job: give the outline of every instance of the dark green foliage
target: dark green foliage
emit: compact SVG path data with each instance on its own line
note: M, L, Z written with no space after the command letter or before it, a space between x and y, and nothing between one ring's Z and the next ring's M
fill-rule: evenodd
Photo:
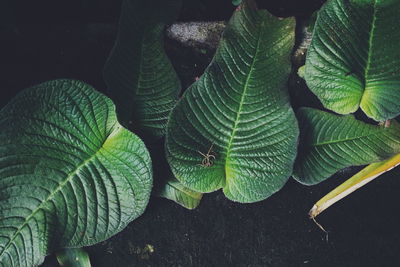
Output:
M308 108L301 108L298 113L298 118L301 131L299 154L296 161L293 175L299 182L310 185L318 183L328 178L335 173L343 168L355 165L365 165L370 163L384 160L400 152L400 125L394 120L389 127L372 125L356 120L354 116L350 115L344 116L335 115L330 113Z
M165 25L172 22L180 10L181 0L123 0L117 40L106 64L104 70L104 78L109 88L109 93L117 107L118 116L122 124L139 133L141 137L150 140L158 139L164 135L168 115L176 102L180 91L180 82L164 50L164 31Z
M190 189L201 192L210 192L223 188L224 193L229 199L240 202L253 202L265 199L283 186L291 174L296 150L298 131L296 119L290 106L286 86L290 70L290 56L294 41L294 19L281 20L271 15L265 10L258 10L253 1L246 1L231 19L224 33L214 59L199 80L188 89L173 111L167 129L166 152L171 168L177 179Z
M315 25L312 42L307 56L305 74L305 78L309 87L318 97L325 107L341 114L347 114L355 112L360 106L367 116L377 121L382 121L396 117L400 114L400 50L397 46L400 42L400 32L398 28L398 22L400 18L400 1L396 0L329 0L318 13L318 17Z
M45 255L61 247L78 247L90 245L104 240L119 232L130 222L142 214L148 202L152 183L152 173L149 153L141 140L123 127L117 121L114 106L110 100L82 82L70 80L56 80L41 84L25 90L18 95L0 111L0 267L35 266L42 262Z

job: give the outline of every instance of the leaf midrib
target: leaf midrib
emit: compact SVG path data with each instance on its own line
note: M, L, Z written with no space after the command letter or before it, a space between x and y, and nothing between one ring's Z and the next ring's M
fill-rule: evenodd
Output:
M373 46L373 41L375 30L376 17L377 9L376 4L377 6L377 0L374 0L373 11L371 26L368 43L368 47L367 49L368 53L366 65L364 71L364 86L362 95L360 101L360 106L362 102L363 104L363 100L366 94L365 93L367 86L367 79L371 65L372 50Z
M31 215L28 216L22 224L16 231L7 243L0 252L0 260L4 254L10 246L11 246L15 239L24 228L29 222L36 214L38 212L43 209L46 204L60 191L61 191L64 186L71 181L74 176L85 166L95 158L109 138L114 136L124 128L120 127L117 127L113 126L113 131L106 137L101 145L94 154L85 160L80 164L71 172L66 177L64 182L60 183L58 187L44 200L42 202L36 209L32 211Z
M373 133L371 134L365 135L349 138L337 140L328 141L324 142L311 144L312 147L322 146L325 145L329 145L333 144L342 143L350 141L354 141L360 139L368 137L372 137L377 135L377 133Z
M255 54L252 60L252 62L250 66L250 70L247 76L240 102L238 112L237 111L235 122L232 131L231 135L226 152L225 165L225 175L226 181L228 178L227 173L231 172L227 168L230 157L231 150L232 146L240 119L240 117L242 110L243 104L249 85L250 79L252 76L252 74L258 53L259 53L260 44L261 40L261 35L264 24L264 22L262 22L260 26L260 30L258 32L257 44L255 50Z

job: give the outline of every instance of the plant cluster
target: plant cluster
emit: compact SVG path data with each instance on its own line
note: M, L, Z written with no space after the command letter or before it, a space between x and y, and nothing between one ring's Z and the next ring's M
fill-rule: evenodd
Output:
M291 55L294 47L296 22L294 18L280 19L257 7L253 0L242 1L226 26L212 61L202 76L180 95L181 87L178 76L164 50L164 28L178 17L182 0L124 0L116 43L104 67L104 78L109 90L109 98L83 82L72 80L55 80L36 85L21 92L0 111L0 266L38 266L46 255L60 248L88 246L112 237L145 211L152 190L153 172L169 177L158 194L173 200L188 208L196 208L203 194L221 189L228 199L243 203L262 201L281 189L291 176L302 184L311 185L324 181L338 171L349 166L369 164L395 158L395 162L385 169L398 164L396 156L400 151L400 126L395 119L400 113L400 51L397 46L400 41L400 31L395 30L399 18L400 1L329 0L318 13L313 29L312 39L302 71L307 85L327 110L303 107L294 112L290 104L288 81L292 71ZM158 163L159 155L152 155L148 149L159 139L163 144L168 167ZM360 110L376 124L360 120L350 113Z

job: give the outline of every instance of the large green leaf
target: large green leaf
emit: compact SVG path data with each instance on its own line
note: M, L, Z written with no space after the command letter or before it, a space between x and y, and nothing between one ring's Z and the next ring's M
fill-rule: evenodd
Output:
M118 36L104 69L104 78L109 88L109 93L117 107L118 116L123 125L127 125L142 136L151 139L159 138L164 134L168 116L176 102L180 91L180 82L174 69L164 50L163 31L166 24L172 22L177 15L181 4L181 0L123 0Z
M389 127L372 125L356 120L353 115L341 116L309 108L303 108L298 111L298 119L301 130L299 153L296 161L293 175L295 179L302 183L307 185L316 184L328 178L338 171L344 168L355 165L364 165L384 160L400 152L400 125L394 120Z
M308 86L319 98L325 107L341 114L346 114L354 112L360 107L366 115L377 121L382 121L393 118L400 114L400 50L398 46L400 42L400 30L398 26L400 18L400 1L396 0L329 0L319 12L314 30L312 43L307 56L305 78Z
M290 176L295 155L298 132L297 123L289 102L286 84L290 70L290 56L294 40L294 18L281 20L271 15L265 10L258 10L253 1L246 1L233 15L224 33L214 59L200 79L189 88L172 112L167 129L166 151L168 160L177 179L189 188L199 192L210 192L221 188L229 199L241 202L251 202L263 200L281 188ZM216 157L207 162L200 153L206 154L208 152Z
M151 160L147 149L139 138L121 126L116 120L115 107L109 99L82 82L67 80L56 80L37 85L22 92L0 111L0 267L25 266L35 266L41 263L45 255L58 247L79 247L93 244L106 239L120 231L131 221L141 215L147 205L152 184Z

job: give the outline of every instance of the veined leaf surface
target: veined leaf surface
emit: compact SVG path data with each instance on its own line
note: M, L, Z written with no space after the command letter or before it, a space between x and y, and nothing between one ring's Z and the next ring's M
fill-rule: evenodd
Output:
M224 33L214 59L199 80L189 88L173 110L167 129L166 152L172 170L178 180L191 189L200 192L210 192L223 188L223 192L229 199L240 202L253 202L263 200L281 188L290 176L295 155L298 135L298 126L290 105L286 86L290 69L290 56L294 41L294 29L295 23L293 18L281 20L271 15L265 10L258 10L253 1L245 1L232 17ZM208 153L208 160L203 156Z
M117 39L104 68L104 78L109 88L109 93L117 108L118 117L123 125L127 125L141 136L151 140L157 139L164 135L169 113L176 103L180 89L180 82L174 69L164 50L164 41L163 32L166 24L172 22L178 14L181 4L181 0L123 0Z
M310 185L318 183L325 180L338 171L349 166L360 165L364 165L384 160L400 152L400 126L394 119L389 127L371 125L357 120L351 115L341 116L318 110L309 108L303 108L298 111L298 117L300 128L300 140L299 153L296 161L293 175L295 179L304 184Z
M314 30L312 42L307 56L305 74L305 78L308 86L318 97L325 107L341 114L348 114L354 112L360 107L367 116L377 121L382 121L393 118L400 114L400 50L398 46L400 42L400 31L398 25L400 18L400 1L396 0L329 0L319 12Z
M42 262L45 255L60 247L77 247L90 245L105 240L120 231L131 221L141 215L147 205L152 184L151 160L147 149L138 137L122 127L117 121L114 106L109 99L82 82L67 80L56 80L41 84L25 90L18 95L0 111L0 267L36 266Z

